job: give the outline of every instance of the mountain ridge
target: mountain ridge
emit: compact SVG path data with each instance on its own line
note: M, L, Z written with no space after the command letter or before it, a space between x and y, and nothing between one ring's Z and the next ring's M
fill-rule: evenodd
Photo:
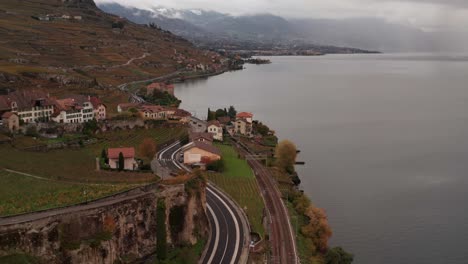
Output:
M137 18L141 23L159 22L161 27L184 37L197 44L204 46L206 39L211 39L211 42L223 42L236 44L247 41L264 44L307 45L346 47L367 50L377 50L388 52L435 51L438 47L433 44L438 41L436 35L412 27L389 23L382 19L372 18L359 18L337 19L286 18L266 13L235 16L218 12L199 9L177 9L158 6L145 10L150 16L141 16ZM138 10L138 8L125 6L116 3L108 4L100 3L100 7L108 12L127 17L127 9ZM180 23L184 23L187 28L181 28L166 19L175 19ZM154 15L158 15L158 21L151 20ZM194 27L187 27L188 23Z

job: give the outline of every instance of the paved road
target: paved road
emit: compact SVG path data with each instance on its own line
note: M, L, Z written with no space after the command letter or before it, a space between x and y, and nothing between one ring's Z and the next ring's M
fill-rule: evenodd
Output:
M200 263L207 264L234 264L244 262L244 259L240 259L247 249L244 244L245 239L248 234L248 230L244 230L241 217L235 205L222 193L212 186L208 186L207 191L207 202L208 216L211 228L211 233L205 256ZM159 162L164 166L170 167L172 171L176 172L182 170L188 170L176 160L177 153L181 148L180 144L177 142L162 150L158 155Z
M265 200L265 204L270 214L270 240L272 253L271 258L271 263L298 264L298 260L295 242L295 238L290 221L287 209L282 201L281 195L271 173L257 160L248 160L249 165L251 166L255 173L259 187ZM250 154L247 149L239 147L239 150L245 154Z

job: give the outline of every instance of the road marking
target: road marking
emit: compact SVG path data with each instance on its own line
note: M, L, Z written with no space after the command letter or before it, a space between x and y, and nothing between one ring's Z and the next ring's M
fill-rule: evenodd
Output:
M170 149L176 145L179 144L179 141L178 141L174 143L165 148L165 149L158 154L158 160L161 160L162 159L162 155Z
M175 157L176 153L177 153L181 150L179 149L182 149L182 145L181 147L177 149L177 150L173 152L171 156L171 160L174 162L175 161Z
M235 250L233 256L233 258L230 263L233 264L235 263L235 260L237 256L239 248L240 232L239 224L233 212L230 207L226 204L224 200L209 188L206 189L211 193L222 202L222 203L228 210L231 216L235 223L236 235ZM224 255L223 253L223 257L224 259Z
M240 230L238 221L230 207L226 204L224 200L214 192L212 191L210 187L207 187L207 190L215 196L228 210L235 224L236 234L235 250L232 258L230 264L235 264L235 260L237 256L239 249L240 234ZM219 222L217 222L217 219L214 213L209 205L207 205L208 208L212 214L214 219L215 219L215 225L217 225L217 230L219 230ZM180 164L174 159L172 161L176 167L183 170L182 165L178 165ZM217 232L217 240L215 240L216 249L218 247L219 237L219 232ZM180 148L173 152L172 157L177 153L184 147L182 145ZM211 262L214 257L214 253L217 251L214 251L209 260L208 263L212 263ZM227 242L226 245L225 249L223 253L223 260L227 249ZM174 144L169 148L169 146L166 150L166 151L171 148L172 148Z
M214 247L215 249L218 247L219 241L219 231L220 233L219 223L217 218L214 212L209 204L207 204L207 207L211 214L214 220L215 224L215 229L217 230L215 238L215 242ZM216 251L217 250L214 250L211 254L210 258L209 258L207 263L211 263L215 255Z

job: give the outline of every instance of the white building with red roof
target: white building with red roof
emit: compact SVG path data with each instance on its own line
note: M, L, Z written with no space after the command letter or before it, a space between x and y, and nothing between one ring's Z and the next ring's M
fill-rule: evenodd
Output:
M135 148L131 147L128 147L124 148L109 148L108 151L109 166L113 169L119 169L119 157L121 152L123 154L122 155L124 159L124 166L123 170L134 170L138 169L138 163L136 162L135 155Z
M28 91L22 90L24 91L17 91L9 93L6 95L0 95L0 114L7 112L11 112L16 114L23 122L28 123L46 122L50 120L50 118L54 112L54 102L49 96L49 95L42 91L38 91L34 90Z
M253 114L248 112L241 112L236 115L236 120L234 124L234 129L235 133L250 137L254 136L253 135L253 124L252 126L253 118Z
M207 123L207 132L211 134L213 134L213 138L216 140L221 141L223 141L223 128L221 124L218 120L212 120Z
M94 111L94 118L99 121L100 120L105 120L107 116L106 112L107 110L107 108L98 97L93 97L95 96L91 97L90 96L90 101L93 107Z

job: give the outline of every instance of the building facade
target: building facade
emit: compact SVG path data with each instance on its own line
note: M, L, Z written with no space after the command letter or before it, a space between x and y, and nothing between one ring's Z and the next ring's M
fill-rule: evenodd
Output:
M202 142L196 142L189 143L189 144L185 146L183 151L184 155L184 163L190 165L201 163L203 160L214 161L221 159L221 152L217 148L212 145L207 144Z
M223 141L223 128L220 123L219 121L209 121L208 124L207 128L207 132L213 134L213 138L216 140L221 141Z
M109 148L108 151L109 166L113 169L119 169L119 159L120 153L122 153L124 160L124 166L123 170L137 170L138 168L138 163L136 162L135 155L135 150L132 146L131 148Z
M52 99L46 93L39 91L17 91L4 95L0 95L0 110L4 112L11 112L16 114L22 122L27 123L32 123L45 122L49 121L51 117L54 112L54 103Z
M10 132L14 132L18 130L20 126L20 120L17 114L11 112L7 112L2 115L2 120L3 126L9 130Z
M234 130L236 134L245 135L243 136L252 137L253 135L253 114L246 112L242 112L236 115L236 120L234 123Z

